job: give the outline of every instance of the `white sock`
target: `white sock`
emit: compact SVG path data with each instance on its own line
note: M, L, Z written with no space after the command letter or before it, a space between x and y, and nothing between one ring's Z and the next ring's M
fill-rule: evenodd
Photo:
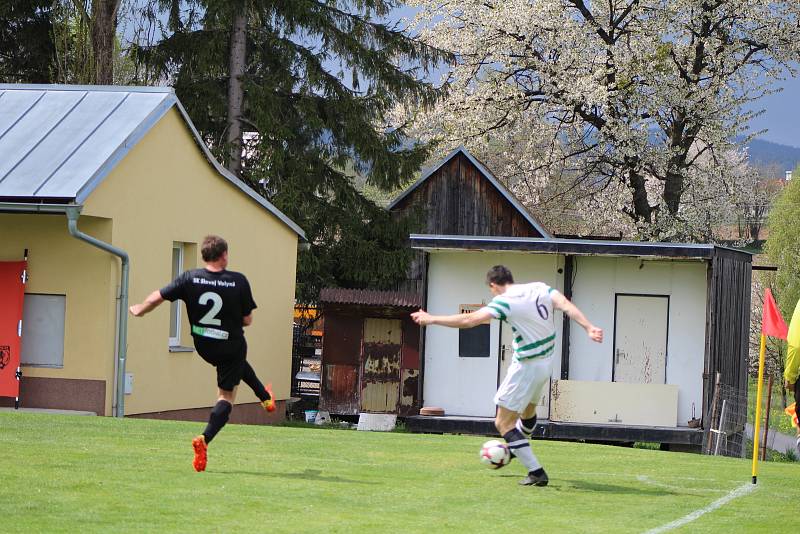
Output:
M518 458L525 465L529 472L534 471L542 467L538 460L532 451L529 441L520 431L515 428L507 433L503 436L507 443L512 454Z

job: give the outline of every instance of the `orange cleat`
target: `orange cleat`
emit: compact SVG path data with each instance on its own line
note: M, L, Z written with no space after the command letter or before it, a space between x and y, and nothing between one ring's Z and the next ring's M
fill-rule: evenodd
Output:
M195 456L194 455L193 466L197 472L201 472L206 469L207 459L207 445L204 436L200 435L192 440L192 444Z
M264 408L267 412L274 412L276 408L271 384L266 384L265 389L271 398L266 400L261 403Z

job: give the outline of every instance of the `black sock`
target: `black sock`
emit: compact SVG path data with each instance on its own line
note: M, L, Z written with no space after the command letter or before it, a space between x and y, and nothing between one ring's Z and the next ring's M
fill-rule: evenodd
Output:
M241 379L252 389L261 402L268 400L271 398L263 384L256 375L255 372L248 362L245 362L244 372Z
M225 425L228 421L233 406L228 402L224 400L219 400L213 408L209 417L209 421L203 433L206 444L210 443L216 435Z
M540 476L544 474L544 469L540 467L540 468L537 469L530 472L529 474L533 475L534 476Z
M516 456L515 451L516 447L510 444L521 443L523 440L526 444L528 438L521 432L516 428L515 428L503 435L504 440L510 445L509 450L512 456Z
M526 419L519 419L516 426L517 429L527 436L530 437L536 425L537 421L537 417L535 414L532 418Z

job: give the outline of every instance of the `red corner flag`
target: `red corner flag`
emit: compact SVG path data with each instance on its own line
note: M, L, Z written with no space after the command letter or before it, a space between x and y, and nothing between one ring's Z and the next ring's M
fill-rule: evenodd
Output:
M788 329L778 309L770 289L766 289L764 299L762 321L762 333L766 335L782 339L787 339Z

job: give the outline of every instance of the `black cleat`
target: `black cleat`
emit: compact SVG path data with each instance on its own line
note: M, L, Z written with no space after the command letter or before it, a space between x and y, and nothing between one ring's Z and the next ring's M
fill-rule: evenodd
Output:
M526 486L532 485L539 486L546 486L549 481L547 474L543 469L540 475L535 475L531 472L523 479L518 484Z

